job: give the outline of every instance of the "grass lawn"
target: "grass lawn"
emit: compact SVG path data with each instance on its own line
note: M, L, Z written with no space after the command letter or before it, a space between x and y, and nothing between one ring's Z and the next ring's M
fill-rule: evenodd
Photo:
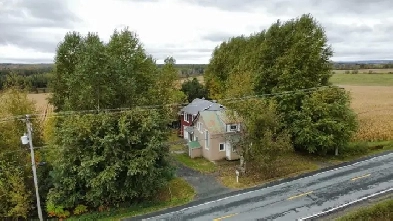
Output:
M336 219L336 221L345 221L366 220L392 220L393 218L393 201L391 198L390 200L386 200L367 208L363 208L358 210L354 212L352 212L340 218Z
M181 137L178 137L177 132L178 131L174 130L171 133L170 138L169 136L168 142L172 142L171 143L175 142L179 142L183 140ZM184 145L182 144L171 144L170 149L170 151L180 151L184 149Z
M191 168L202 173L211 173L215 172L217 168L215 164L214 163L209 161L204 158L190 158L188 155L184 154L173 154L173 157L179 162L185 165L186 166Z
M250 165L246 165L248 170L246 175L239 177L239 183L236 182L235 167L239 165L239 161L225 162L226 161L218 162L219 180L224 186L235 189L241 189L258 185L272 181L282 178L293 176L303 173L318 170L319 166L316 161L311 160L306 157L300 155L295 153L290 153L285 156L281 156L277 172L273 177L269 177L262 173L253 173Z
M127 208L115 209L109 211L101 212L88 213L78 217L73 217L66 220L100 220L104 221L108 220L119 220L122 218L131 217L139 215L146 214L151 212L160 210L185 204L193 200L195 195L194 189L184 180L180 178L175 178L169 183L168 187L162 190L160 194L156 198L156 202L145 203L131 206Z
M333 74L333 75L330 80L333 84L338 85L348 85L369 86L393 86L393 74L342 74L336 73L338 74Z

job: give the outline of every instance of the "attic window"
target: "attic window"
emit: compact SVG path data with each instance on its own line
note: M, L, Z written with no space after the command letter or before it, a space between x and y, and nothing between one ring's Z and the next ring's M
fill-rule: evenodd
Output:
M230 125L230 131L236 131L237 129L237 125Z

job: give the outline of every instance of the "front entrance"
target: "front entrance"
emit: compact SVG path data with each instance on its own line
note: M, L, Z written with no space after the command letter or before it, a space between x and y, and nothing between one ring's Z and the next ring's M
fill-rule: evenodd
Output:
M184 139L188 140L188 132L186 131L187 127L188 126L184 126L183 133L183 135Z
M232 149L230 144L227 140L225 143L226 154L226 158L229 160L231 160L231 149Z

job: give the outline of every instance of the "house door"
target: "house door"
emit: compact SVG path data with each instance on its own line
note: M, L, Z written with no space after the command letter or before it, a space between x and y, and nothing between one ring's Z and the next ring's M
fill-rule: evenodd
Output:
M226 158L229 160L231 160L231 149L232 149L230 144L231 143L227 141L225 142L226 154Z
M183 133L184 139L188 140L188 132L186 130L187 126L184 126Z

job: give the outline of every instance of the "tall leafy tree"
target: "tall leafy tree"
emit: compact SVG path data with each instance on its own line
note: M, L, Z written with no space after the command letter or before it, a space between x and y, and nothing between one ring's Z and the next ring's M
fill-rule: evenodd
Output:
M54 62L55 67L54 70L54 75L53 79L50 84L52 95L49 101L54 105L56 110L60 111L65 109L65 104L67 99L69 98L68 79L72 78L75 72L77 61L77 56L81 46L82 41L82 37L79 33L75 32L68 32L65 36L63 41L59 43L55 57Z
M173 121L177 118L178 106L179 103L184 103L186 99L186 94L176 88L178 78L177 71L175 67L176 61L173 57L169 57L164 60L164 66L158 71L156 83L151 92L152 98L151 100L156 104L161 105L166 105L163 109L163 114L167 115L168 120ZM167 104L174 104L168 107Z
M45 128L45 137L48 141L50 149L48 153L48 159L53 166L53 186L48 193L47 211L51 216L64 217L74 213L74 209L86 206L92 208L103 207L115 207L120 203L127 202L132 203L151 198L172 176L172 169L168 163L168 146L164 144L168 137L167 124L172 117L170 108L158 108L154 110L139 109L138 106L159 104L159 106L182 99L175 89L176 72L174 68L175 59L167 59L162 70L158 70L152 57L146 53L135 33L131 32L127 29L119 31L115 30L109 42L105 44L100 40L98 35L90 33L85 37L81 37L77 49L71 50L73 45L63 43L71 51L76 51L74 67L64 72L68 73L63 82L68 93L60 94L57 90L55 96L64 101L63 110L76 111L90 109L97 110L96 114L86 114L82 113L58 119L46 125L52 129ZM133 108L128 112L107 113L105 109L118 109L121 108ZM59 48L57 57L63 52Z
M274 177L278 167L279 157L293 150L289 134L285 130L281 130L282 124L281 117L277 111L275 102L255 97L251 99L240 99L243 97L253 95L253 79L251 73L247 72L235 72L229 76L227 83L232 86L227 89L225 93L225 98L222 102L228 109L227 113L229 117L242 122L241 126L240 135L230 135L228 138L232 143L238 153L244 160L246 164L270 177Z
M72 209L81 204L96 208L100 206L112 207L123 202L135 202L153 197L157 190L165 185L172 175L171 168L168 162L168 146L163 143L166 139L165 130L161 130L167 125L156 110L137 110L115 115L106 114L75 116L65 118L61 126L56 128L54 132L54 140L52 140L53 153L56 157L53 163L54 168L53 172L54 186L49 193L48 200L48 210L55 208Z
M239 72L251 72L251 88L253 93L258 95L273 94L290 91L296 92L277 95L267 99L273 99L277 105L276 110L282 118L282 129L290 132L295 149L315 153L324 153L335 145L343 148L348 141L354 127L356 119L351 117L337 118L336 112L330 106L327 99L319 99L319 106L326 108L322 119L335 119L337 125L346 125L344 133L339 126L329 129L332 139L337 139L341 141L333 144L328 142L321 143L325 136L324 127L308 126L314 128L314 133L318 138L310 138L309 134L303 133L306 127L299 122L303 119L313 119L316 112L310 111L315 109L306 109L306 102L321 91L312 92L317 88L330 86L329 80L331 76L331 64L330 59L333 53L332 49L328 43L326 34L322 26L309 14L305 14L297 18L285 22L277 21L268 29L245 38L243 36L237 37L242 40L232 40L222 43L215 51L208 67L207 79L210 83L206 84L210 95L220 97L231 87L235 87L236 83L229 83L228 77ZM348 117L353 115L344 93L334 93L337 100L337 105ZM240 51L233 49L241 46L244 48L242 54L235 54ZM233 59L236 55L238 59ZM239 83L245 82L239 80Z
M200 83L197 78L194 77L192 80L188 80L184 82L183 83L181 86L181 91L187 95L187 99L189 103L190 102L195 99L198 98L207 98L207 91L203 84Z
M126 28L120 31L115 30L107 46L108 69L110 77L116 80L112 86L115 93L112 108L119 107L132 107L136 105L148 104L155 103L151 101L150 91L157 81L157 68L155 62L151 56L147 54L136 34Z

